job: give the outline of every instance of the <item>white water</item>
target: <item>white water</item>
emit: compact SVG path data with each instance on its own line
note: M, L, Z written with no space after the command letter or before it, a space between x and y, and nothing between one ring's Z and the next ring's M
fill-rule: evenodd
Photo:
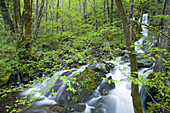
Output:
M116 70L115 72L111 72L107 74L107 76L111 76L113 80L117 80L117 84L116 82L115 85L116 88L110 91L109 95L107 95L109 99L108 102L110 104L105 103L107 106L107 113L134 113L133 105L132 101L131 92L131 82L130 84L127 80L126 82L128 76L130 76L130 63L128 62L129 63L120 64L120 61L121 57L119 57L115 60L117 61L111 61L111 63L115 64L117 69ZM148 30L146 26L142 25L143 32L142 30L143 37L139 40L140 41L135 42L135 45L142 45L145 38L146 37L148 36ZM139 71L139 76L144 76L145 79L149 74L148 73L148 71L146 72L144 71L148 69L148 68L143 68L143 69ZM143 17L143 22L144 24L148 24L148 14L144 14ZM91 104L103 97L97 97L99 98L92 99L92 100L87 103L90 104ZM142 49L135 47L136 52L139 53L144 53L144 51ZM84 113L90 113L89 109L93 107L88 105ZM112 108L113 108L113 105L117 107L114 107L114 111ZM120 82L121 79L123 79L125 80ZM123 71L122 71L125 67L126 69ZM139 90L141 88L140 86ZM110 107L110 111L109 109Z
M95 109L94 104L101 99L102 99L106 100L102 103L104 107L102 108L104 113L134 113L132 100L131 93L131 85L127 80L127 79L130 75L130 64L129 62L121 64L120 61L121 57L117 57L116 60L117 61L109 61L109 62L114 64L116 69L113 70L106 75L108 77L110 77L111 76L113 80L115 80L118 82L115 82L115 89L111 90L108 95L104 96L101 96L99 92L100 84L94 92L95 94L94 98L93 98L84 104L86 104L86 108L84 112L85 113L91 113L91 109ZM57 92L58 95L50 95L46 97L47 96L41 96L41 93L37 92L32 96L36 98L40 96L41 99L40 100L35 102L29 109L22 112L23 113L27 113L35 112L39 113L43 112L46 113L45 110L40 109L42 108L38 108L45 105L52 105L57 104L57 101L60 97L64 89L66 84L65 85L64 81ZM23 96L29 95L32 91L40 91L43 89L47 91L47 90L51 88L46 84L49 83L56 83L58 79L58 74L61 75L66 72L71 71L69 70L63 70L54 74L54 76L46 79L42 82L37 84L31 88L30 88L26 91L20 94ZM135 45L142 45L144 38L148 36L148 28L142 25L142 29L143 29L142 33L144 37L142 37L139 41L135 42ZM85 65L78 69L68 76L68 78L71 78L75 73L83 71L88 65ZM139 76L142 76L147 77L149 71L145 72L148 68L144 68L139 71ZM148 19L147 14L144 14L143 17L143 22L144 24L148 24ZM144 51L142 49L135 47L137 53L144 53ZM125 80L123 81L119 81L123 79ZM101 82L105 82L104 80ZM150 72L152 71L151 69ZM54 100L55 98L55 102ZM31 107L31 111L30 109Z

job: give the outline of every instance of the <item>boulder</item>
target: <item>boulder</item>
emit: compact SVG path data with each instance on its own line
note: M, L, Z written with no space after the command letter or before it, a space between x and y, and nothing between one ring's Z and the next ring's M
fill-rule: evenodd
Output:
M114 64L110 63L107 63L103 61L102 61L99 63L93 64L89 66L89 68L93 68L93 70L97 70L95 71L99 70L104 72L105 73L111 72L109 71L114 68Z
M114 55L119 56L123 55L122 54L122 50L119 48L117 48L113 51Z
M91 113L107 113L106 110L107 109L101 108L93 108L95 109L91 109Z
M153 65L153 61L149 59L143 58L145 59L141 59L137 61L138 63L138 68L145 67L151 67Z
M86 69L79 74L74 75L72 78L76 78L76 81L73 81L78 84L71 84L71 87L75 89L76 92L72 92L72 91L67 89L70 87L66 85L66 86L63 91L63 92L60 97L56 100L58 103L58 104L63 106L66 105L70 106L71 104L71 108L69 109L73 109L73 111L77 112L81 112L85 110L85 105L79 104L80 103L84 103L93 98L95 94L94 90L100 85L103 79L102 78L102 77L106 77L106 73L110 72L110 68L111 69L114 67L113 64L104 62L103 61L100 63L93 64L87 67L86 68ZM102 85L101 86L100 91L102 95L107 95L109 91L115 87L115 85L114 83L110 83L110 84L107 82ZM107 79L111 79L111 76L110 78ZM107 93L104 92L106 91Z
M115 84L112 82L110 83L106 82L102 84L101 85L99 91L100 92L102 96L106 95L110 92L108 91L111 90L115 88ZM110 77L106 80L111 80L113 78Z
M72 111L77 112L83 112L86 108L86 107L85 103L79 103L77 104L72 106L71 109Z

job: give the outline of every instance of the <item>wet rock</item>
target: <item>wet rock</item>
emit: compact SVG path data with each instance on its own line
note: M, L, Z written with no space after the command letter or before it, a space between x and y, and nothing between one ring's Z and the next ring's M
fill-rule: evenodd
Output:
M109 71L114 68L114 64L111 63L107 63L103 61L99 62L101 63L91 64L88 68L95 70L93 71L101 71L105 73L111 72Z
M77 84L71 84L71 87L76 90L74 91L76 92L72 92L71 90L68 90L69 86L66 85L64 89L63 88L63 92L60 97L55 100L59 103L58 104L63 106L66 105L78 105L78 103L84 103L93 98L95 93L94 92L94 91L101 83L103 79L102 78L102 77L106 77L105 74L107 73L114 67L113 64L104 62L102 62L100 63L93 64L88 67L82 72L81 73L74 76L72 78L76 77L76 81L73 81ZM101 92L104 92L104 90L107 90L107 95L109 90L114 88L115 86L112 82L111 84L105 83L102 87ZM79 109L78 112L80 111L81 112ZM109 79L111 79L110 77ZM104 93L103 95L105 95Z
M113 51L114 55L119 56L121 56L122 52L123 51L119 48L117 48Z
M71 109L73 109L74 112L83 112L85 110L86 106L84 103L79 103L77 104L72 106Z
M63 110L67 109L67 106L62 106L57 104L52 106L51 106L48 108L50 112L51 111L56 113L60 112L65 111Z
M151 102L152 99L150 97L146 91L143 85L140 92L140 97L142 102L143 108L143 109L146 113L147 108L148 110L149 104L148 106L147 102Z
M94 103L90 106L93 106L97 109L93 111L100 111L102 113L115 113L116 107L116 101L115 97L111 95L106 95L108 96L104 96L99 99ZM93 113L98 113L96 112L95 112Z
M92 111L90 112L95 113L107 113L106 110L107 109L101 108L95 108L90 110Z
M115 88L115 84L112 82L110 83L106 81L106 82L101 85L99 91L100 92L102 96L106 95L110 92L108 91ZM112 80L112 78L110 77L106 80Z
M136 61L138 62L138 68L145 67L151 67L153 65L153 61L149 59L145 59L147 58Z

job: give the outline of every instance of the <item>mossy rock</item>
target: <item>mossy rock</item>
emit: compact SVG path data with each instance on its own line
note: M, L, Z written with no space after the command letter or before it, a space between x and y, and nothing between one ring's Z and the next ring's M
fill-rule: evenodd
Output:
M153 65L153 61L149 59L143 58L145 59L138 60L137 63L138 61L138 65L139 69L141 67L151 67Z
M6 84L10 78L11 74L11 73L6 74L8 75L2 75L4 74L0 75L0 85Z

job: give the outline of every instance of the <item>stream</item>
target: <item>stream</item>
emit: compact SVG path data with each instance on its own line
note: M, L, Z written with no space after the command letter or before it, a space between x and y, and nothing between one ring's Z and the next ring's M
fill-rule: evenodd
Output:
M134 113L132 100L131 93L131 83L127 81L127 79L130 75L130 65L129 61L121 61L121 60L123 56L119 57L117 56L115 61L107 61L107 63L111 63L115 66L106 74L106 78L110 78L111 77L115 82L114 81L115 88L113 88L106 93L108 94L101 94L100 90L102 86L106 81L107 80L101 80L101 82L89 97L90 98L86 101L79 103L80 107L77 109L84 109L82 110L77 110L77 112L74 111L70 113ZM64 97L63 98L63 93L65 90L67 82L71 81L71 78L75 76L77 74L75 73L80 73L87 69L85 68L91 66L87 64L83 66L78 69L62 70L58 72L54 73L55 74L51 77L47 78L41 82L37 83L36 85L21 93L20 96L26 96L32 93L32 91L38 91L32 95L35 98L41 97L36 101L29 107L23 110L21 113L59 113L57 112L51 111L50 109L46 109L50 106L53 106L59 104L67 104L66 102L62 101ZM151 67L154 66L154 62L150 67L144 67L139 69L139 76L144 76L146 79L149 74L149 72L152 72L152 69L148 70ZM135 45L143 45L143 42L148 35L148 28L142 25L142 30L143 28L142 34L143 36L139 41L135 42ZM141 53L145 53L146 50L135 47L135 49L138 55ZM144 14L143 17L143 22L144 24L148 24L148 14ZM59 75L61 76L66 75L68 81L61 80L59 79ZM43 96L41 93L44 89L46 91ZM53 85L55 86L51 87L47 84L55 84ZM144 113L145 113L146 107L144 104ZM53 95L54 92L58 93L56 94L58 95ZM140 86L139 91L141 90L142 86ZM96 68L100 65L95 65ZM68 72L72 71L72 73ZM147 47L150 48L152 47ZM43 108L46 107L45 109Z

